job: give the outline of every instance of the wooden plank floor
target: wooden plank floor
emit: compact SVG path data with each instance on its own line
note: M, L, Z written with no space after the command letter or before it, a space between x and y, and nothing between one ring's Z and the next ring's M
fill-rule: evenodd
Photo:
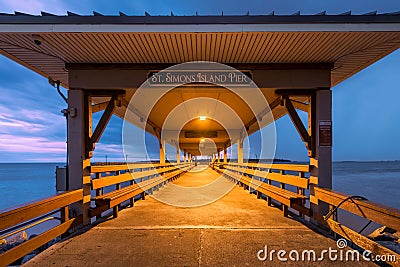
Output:
M68 239L53 246L27 263L26 266L189 266L275 266L282 264L275 252L272 263L268 258L265 262L257 260L257 252L267 245L268 251L285 249L288 253L294 249L299 250L300 258L303 250L315 250L318 257L323 249L337 249L336 242L314 231L299 221L292 218L285 218L277 207L268 207L265 201L236 186L227 194L218 200L207 205L193 208L185 208L168 205L160 202L149 196L146 200L135 203L135 207L122 210L117 219L109 219L81 234ZM154 193L156 197L166 199L172 196L179 198L182 204L194 204L207 198L206 193L207 184L215 183L219 186L231 187L231 183L221 178L219 174L208 168L204 170L186 174L174 182L178 186L199 188L198 192L189 190L182 193L187 195L176 196L176 187L169 185ZM299 262L288 261L285 265L300 266L317 266L326 264L356 266L365 266L368 262L345 262L341 261L331 262L327 256L324 261L311 262L307 261Z

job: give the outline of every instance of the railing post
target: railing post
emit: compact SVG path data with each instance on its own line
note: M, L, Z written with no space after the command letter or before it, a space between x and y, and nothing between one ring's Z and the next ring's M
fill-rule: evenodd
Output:
M68 139L68 190L83 189L83 200L78 204L70 205L74 215L83 215L83 225L90 224L89 210L90 208L90 160L92 148L89 147L89 139L92 133L92 117L90 97L86 95L84 90L80 89L69 89L68 94Z
M179 148L177 148L176 153L176 163L179 164L180 163L180 159L181 155L180 157L180 152Z
M223 155L224 159L223 157L223 163L226 164L227 162L227 148L225 147L223 151Z
M96 195L96 197L101 196L103 193L103 188L98 188L95 193ZM102 174L100 173L96 173L96 179L100 179L102 176ZM97 215L95 219L97 220L101 218L101 213L98 217Z
M329 208L327 204L321 202L316 199L314 195L314 188L315 186L332 189L332 105L332 94L328 87L317 91L310 99L309 112L308 132L311 137L312 151L309 152L310 158L310 203L311 209L314 215L314 223L316 221L318 213L324 215L328 212Z
M243 139L241 138L239 138L237 144L238 160L238 164L243 164Z
M160 151L159 149L160 159L160 164L164 165L165 163L165 142L164 140L160 140L159 143L159 147Z
M66 206L61 208L60 211L61 223L67 222L69 219L69 205ZM64 238L68 236L68 231L64 233L61 236L61 238Z

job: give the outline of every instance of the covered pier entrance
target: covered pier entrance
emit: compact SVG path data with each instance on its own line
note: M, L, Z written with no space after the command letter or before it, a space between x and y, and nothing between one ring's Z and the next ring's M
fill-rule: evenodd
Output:
M61 235L65 237L81 226L89 231L59 243L30 263L39 266L55 264L78 265L87 263L94 264L196 265L259 264L264 246L271 244L271 248L314 249L318 251L336 246L336 242L318 233L323 230L337 233L375 255L397 254L348 226L341 225L335 216L338 207L377 223L398 230L400 223L400 211L332 190L332 87L400 47L400 16L393 14L372 15L258 16L227 16L159 17L115 16L81 16L70 13L66 16L54 16L45 12L40 16L16 15L0 16L0 50L2 54L44 76L55 86L65 86L68 90L68 107L64 112L68 121L68 168L64 191L53 198L0 214L1 231L60 208L60 224L42 235L0 255L1 263L11 263L32 250ZM123 163L105 166L90 164L95 149L112 115L123 118L122 143L126 155L140 147L148 148L145 131L158 139L159 158L157 162ZM276 136L274 122L285 115L289 116L308 151L308 164L277 164L274 160ZM176 160L165 160L166 143L176 148ZM247 142L250 135L257 136L261 147L250 147ZM249 160L250 151L256 151L265 161ZM207 157L212 160L208 166L197 165L196 160ZM102 112L101 118L95 126L92 122L92 114ZM308 113L307 124L300 119L299 111ZM143 129L143 135L132 134L132 127ZM267 135L260 134L263 127L269 128ZM126 205L134 208L119 213ZM237 149L234 153L228 151L234 144ZM104 222L112 214L113 218Z

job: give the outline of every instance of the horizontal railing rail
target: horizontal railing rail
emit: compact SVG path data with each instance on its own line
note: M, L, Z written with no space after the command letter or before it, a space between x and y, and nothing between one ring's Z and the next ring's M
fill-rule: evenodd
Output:
M306 164L291 164L271 163L246 163L242 164L236 163L229 163L229 165L249 168L262 169L268 169L279 170L288 171L301 172L305 172L305 173L310 171L310 165Z
M252 177L258 180L265 180L265 182L270 183L270 181L274 181L280 184L281 187L285 187L286 184L298 187L298 191L303 191L300 189L309 189L310 179L306 176L309 176L310 169L310 165L302 165L296 164L292 166L289 164L260 164L252 163L244 164L231 163L227 164L220 164L218 169L228 169L239 173L245 175ZM292 174L287 172L297 173L297 175Z
M259 197L263 194L265 195L268 205L271 205L272 198L282 204L280 205L285 217L288 213L288 207L298 211L300 216L304 215L311 216L311 211L306 205L307 198L306 192L309 188L310 183L309 174L310 169L309 165L291 164L269 164L247 163L242 164L234 163L213 163L213 168L222 173L230 179L247 188L251 191L255 191ZM285 187L288 185L295 187L295 192ZM274 184L273 182L277 183L278 185Z
M121 174L121 166L119 165L113 170L107 167L107 172L114 172L116 175L108 175L103 177L102 169L96 166L95 171L95 178L91 179L91 189L95 191L95 197L91 199L95 205L89 212L89 216L98 218L104 212L113 207L114 218L118 216L118 206L114 206L123 202L129 200L129 205L134 206L134 197L141 194L143 200L147 191L151 192L153 188L158 188L160 184L164 184L168 181L170 181L175 177L190 169L195 164L191 163L182 163L174 164L168 163L163 165L143 164L125 165L124 171L127 171ZM115 185L115 189L105 194L103 189L107 187ZM127 183L124 187L123 183ZM133 170L140 170L138 171L131 171ZM109 203L106 205L103 203Z
M400 266L400 255L358 232L355 231L335 220L334 212L340 209L345 210L359 216L379 224L400 231L400 210L363 199L358 196L353 196L349 195L329 189L315 187L314 189L315 197L320 201L329 204L331 208L329 213L323 217L325 222L332 231L349 240L363 249L371 251L375 255L394 255L398 261L389 263L393 266Z
M81 224L82 218L81 217L70 218L69 213L69 205L81 201L83 198L83 190L81 189L55 195L12 210L4 211L0 213L0 231L7 232L8 229L15 233L15 229L18 229L18 225L22 225L20 228L25 229L26 227L24 223L47 214L52 213L57 210L61 212L60 224L0 254L0 266L5 266L14 262L34 250L56 238L66 233L70 229ZM35 224L34 220L31 225Z
M97 189L112 185L130 181L142 181L144 178L156 175L162 175L162 174L176 169L178 167L162 167L160 168L154 169L138 172L128 172L121 174L120 175L118 170L116 174L117 175L113 175L102 177L101 174L97 173L96 178L92 180L92 189Z
M181 166L187 163L180 163L176 164L169 163L165 164L153 163L138 164L134 163L136 164L124 164L104 165L96 165L90 166L90 170L88 170L92 173L101 173L118 171L133 170L143 170L147 169L158 168L168 166Z
M180 164L169 164L159 165L145 164L125 165L123 168L122 165L110 166L106 167L115 167L103 169L102 167L96 166L91 168L91 172L97 176L91 180L91 188L95 190L112 185L116 185L120 184L124 182L133 181L142 181L144 178L165 173L171 171L175 169L184 167L190 164L188 163L184 163ZM114 172L116 173L113 175L108 175L104 176L104 173L109 173ZM120 173L125 170L125 173ZM136 172L134 170L140 170Z

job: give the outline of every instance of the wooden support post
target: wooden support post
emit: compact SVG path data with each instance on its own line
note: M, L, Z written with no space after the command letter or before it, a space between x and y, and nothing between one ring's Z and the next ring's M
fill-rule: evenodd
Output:
M117 190L121 189L121 183L116 183L115 186L116 186L116 190ZM120 175L120 171L115 171L115 176L116 176Z
M99 188L95 190L95 194L97 196L95 197L100 196L103 194L103 188ZM94 179L100 179L102 175L100 174L102 173L97 173L95 174L96 178ZM95 220L97 220L101 218L101 214L97 216L96 215Z
M299 187L297 187L297 193L304 196L305 194L304 189ZM299 210L299 217L303 217L304 219L304 214L302 214ZM305 206L305 200L302 200L302 206Z
M60 215L61 219L61 223L64 223L68 221L69 219L69 206L66 206L60 209L61 217ZM68 231L64 233L61 236L61 238L66 238L68 235Z
M83 189L83 201L70 206L74 216L83 215L83 225L91 224L89 214L91 193L90 190L90 159L91 155L89 138L91 137L92 129L91 99L85 94L84 90L78 89L70 89L68 92L68 137L68 160L69 164L68 169L68 190Z
M271 197L267 196L267 205L270 206L271 206L272 202L271 204ZM271 180L268 179L267 182L267 184L271 185Z
M238 145L237 144L238 158L238 164L243 164L243 139L241 138L239 138L237 143Z
M176 163L179 164L181 159L180 151L179 148L177 148L176 153Z
M118 216L119 206L117 205L113 207L113 218L117 218Z
M282 204L282 206L283 216L286 217L288 216L288 206Z
M134 197L133 197L129 199L130 205L130 207L133 207L134 205ZM133 184L134 186L134 182L132 179L130 182L131 187Z
M160 140L159 143L160 159L160 163L161 165L165 165L165 142L164 140Z
M223 163L226 164L227 162L227 149L225 146L225 149L223 151Z
M314 151L309 151L311 169L309 175L317 181L317 186L332 189L332 148L331 144L332 138L332 92L328 89L320 89L310 98L309 125L308 131L311 137L311 144L314 148ZM314 189L315 183L310 184L310 204L313 214L319 213L319 214L324 215L328 213L329 209L328 205L317 200L314 195ZM313 222L318 223L315 219Z
M311 140L310 136L303 124L288 95L284 95L283 98L285 107L293 124L298 132L302 140L306 145L309 150L311 146L310 147Z

